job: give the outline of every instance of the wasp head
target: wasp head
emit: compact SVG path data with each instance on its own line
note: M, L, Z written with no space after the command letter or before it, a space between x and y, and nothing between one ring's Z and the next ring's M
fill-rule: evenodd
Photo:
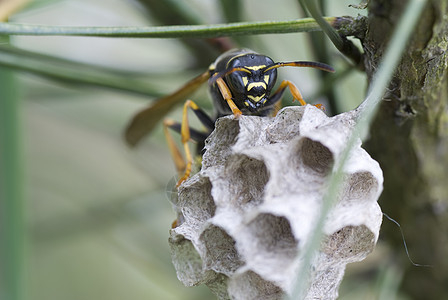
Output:
M263 55L250 53L245 55L237 56L229 61L227 67L228 70L234 70L225 76L226 81L234 97L235 101L241 108L245 108L251 112L255 112L262 108L268 99L271 91L276 81L277 75L276 69L267 70L267 67L275 63L268 57Z

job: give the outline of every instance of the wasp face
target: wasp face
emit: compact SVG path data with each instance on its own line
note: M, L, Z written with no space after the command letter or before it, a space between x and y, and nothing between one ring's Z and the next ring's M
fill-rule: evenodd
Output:
M252 112L255 112L261 108L269 98L270 93L275 83L277 76L276 68L266 71L266 68L274 63L269 57L262 55L250 53L235 57L230 60L227 65L227 69L238 68L242 70L233 72L227 75L226 78L227 83L234 97L235 102L243 109L245 108Z

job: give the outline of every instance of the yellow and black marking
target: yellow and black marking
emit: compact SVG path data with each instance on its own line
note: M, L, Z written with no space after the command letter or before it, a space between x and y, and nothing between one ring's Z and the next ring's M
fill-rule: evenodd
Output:
M322 63L305 61L287 62L275 62L267 56L259 54L247 49L235 49L227 52L218 57L216 61L210 65L208 70L190 81L173 93L158 100L152 105L139 112L132 120L127 129L125 135L126 141L134 147L145 135L149 133L162 118L176 105L180 103L207 81L216 111L215 118L210 117L191 100L186 101L184 105L182 122L180 123L168 119L164 121L164 131L173 160L180 177L177 187L190 176L193 159L188 143L192 140L197 142L200 149L208 136L214 128L215 120L219 117L232 114L237 117L243 114L263 116L267 116L278 111L280 100L285 90L289 88L294 100L298 100L302 106L306 104L297 87L291 82L287 80L282 81L276 91L271 94L277 79L277 68L289 66L294 67L310 67L329 72L335 72L332 67ZM190 128L188 120L188 109L192 110L205 127L205 131L201 132ZM170 129L180 133L185 155L184 159L168 129Z

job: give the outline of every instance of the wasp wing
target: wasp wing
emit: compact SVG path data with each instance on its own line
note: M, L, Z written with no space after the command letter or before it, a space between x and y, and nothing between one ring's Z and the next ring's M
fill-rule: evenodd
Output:
M150 133L166 114L178 104L185 100L188 96L198 89L203 83L209 79L210 75L209 71L207 71L202 74L192 79L176 91L169 95L156 100L156 102L148 107L137 113L130 122L125 131L124 137L127 143L131 146L136 146L141 141L143 137Z

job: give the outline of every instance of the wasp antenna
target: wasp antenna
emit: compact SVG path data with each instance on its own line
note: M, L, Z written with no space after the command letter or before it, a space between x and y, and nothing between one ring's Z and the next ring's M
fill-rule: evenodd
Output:
M403 231L400 224L395 220L383 212L383 215L389 220L398 226L399 229L402 237L404 247L408 258L412 265L416 266L417 267L432 267L434 266L430 265L416 263L412 260L409 254L408 248L406 243Z
M225 70L221 72L216 73L211 77L210 82L213 83L219 78L222 78L234 72L239 71L245 72L251 74L251 71L245 68L241 67L236 67L231 69Z
M335 72L334 68L326 64L318 62L306 61L297 61L293 62L278 62L272 65L271 65L264 69L264 72L277 68L289 66L294 67L308 67L317 69L333 73L334 72Z

